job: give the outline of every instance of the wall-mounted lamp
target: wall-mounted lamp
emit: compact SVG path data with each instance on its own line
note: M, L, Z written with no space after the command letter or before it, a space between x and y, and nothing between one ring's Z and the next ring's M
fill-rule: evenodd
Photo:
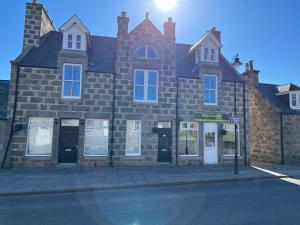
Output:
M154 127L152 129L153 134L154 133L158 133L158 124L156 120L154 123Z
M14 125L14 130L17 131L21 131L23 128L22 118L19 118L19 122Z
M85 121L84 119L80 119L80 125L84 125Z

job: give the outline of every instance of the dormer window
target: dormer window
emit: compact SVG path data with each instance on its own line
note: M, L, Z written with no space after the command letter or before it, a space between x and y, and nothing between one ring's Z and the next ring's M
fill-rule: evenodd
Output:
M145 45L140 47L135 51L134 55L136 58L149 59L158 59L158 53L156 49L150 46Z
M215 49L213 48L212 47L210 57L210 61L214 62L215 60Z
M300 109L300 91L293 91L295 92L290 92L289 94L290 104L290 108L293 109Z
M76 38L76 47L77 49L81 49L81 35L77 35Z
M216 50L215 48L211 48L205 47L204 50L203 57L203 61L212 62L216 62Z
M77 16L72 16L60 29L61 33L62 31L63 39L62 47L63 49L74 50L85 51L87 48L87 39L89 36L89 32L87 28L85 26L80 20Z
M208 61L208 48L205 48L204 51L204 60L207 61Z
M68 34L68 48L71 49L72 49L73 41L73 36L70 34Z

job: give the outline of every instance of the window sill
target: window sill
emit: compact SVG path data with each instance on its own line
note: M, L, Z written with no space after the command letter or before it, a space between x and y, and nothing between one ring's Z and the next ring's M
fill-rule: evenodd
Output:
M144 101L134 100L134 102L132 103L137 104L158 104L158 101Z
M84 157L89 158L101 158L108 157L108 155L84 155Z
M179 157L199 157L199 155L179 155Z

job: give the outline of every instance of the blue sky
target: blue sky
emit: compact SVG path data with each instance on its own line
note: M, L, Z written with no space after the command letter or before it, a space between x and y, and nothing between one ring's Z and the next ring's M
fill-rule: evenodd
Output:
M255 67L261 71L260 82L283 83L292 82L300 85L300 1L296 0L192 0L177 0L177 6L173 11L165 12L157 8L153 0L37 0L45 5L57 29L73 14L77 14L94 35L115 36L117 31L116 17L123 11L127 11L130 18L129 30L133 28L143 20L146 12L150 13L149 17L161 31L164 21L171 15L176 22L177 42L184 43L195 43L205 31L214 26L222 32L223 54L230 60L238 52L243 62L253 59ZM10 0L1 2L2 10L0 16L0 26L2 30L0 45L0 79L9 79L10 67L9 61L17 56L21 52L25 9L25 0Z

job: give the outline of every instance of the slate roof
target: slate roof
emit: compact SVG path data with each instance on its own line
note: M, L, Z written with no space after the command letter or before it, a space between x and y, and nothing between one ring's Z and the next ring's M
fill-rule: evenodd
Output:
M8 102L9 83L9 81L7 80L0 80L0 119L6 119L7 108Z
M293 84L289 85L281 85L271 84L259 83L257 87L258 91L264 96L265 96L272 105L276 107L283 113L300 114L300 110L296 110L290 109L289 100L289 95L287 91L283 94L279 92L285 90L292 88L291 90L296 90L293 88L295 88L300 91L300 87L297 87L299 86Z
M56 31L52 31L41 38L40 46L32 48L25 57L21 60L20 65L23 66L34 67L57 68L57 58L62 45L62 34ZM91 47L88 51L88 71L112 73L115 72L115 62L116 42L116 38L112 37L96 36L90 35ZM192 45L186 44L176 44L176 57L177 63L176 67L177 69L176 74L179 76L195 78L200 66L195 65L194 54L190 54L189 50ZM229 81L233 81L236 75L236 82L242 81L241 77L237 77L237 73L234 69L221 54L219 66L224 70L224 80Z

